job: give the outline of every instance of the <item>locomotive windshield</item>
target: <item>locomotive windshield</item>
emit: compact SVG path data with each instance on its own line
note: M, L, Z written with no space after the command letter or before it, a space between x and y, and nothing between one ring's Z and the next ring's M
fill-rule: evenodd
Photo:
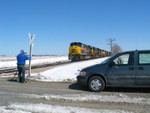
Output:
M82 43L76 42L75 43L71 43L70 46L70 47L73 46L77 46L81 47L82 45Z

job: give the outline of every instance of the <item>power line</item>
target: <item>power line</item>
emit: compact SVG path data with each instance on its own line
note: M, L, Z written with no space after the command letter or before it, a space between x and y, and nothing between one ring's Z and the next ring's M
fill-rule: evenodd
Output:
M112 54L112 52L113 42L117 40L114 38L109 38L107 40L109 46L110 44L110 50Z

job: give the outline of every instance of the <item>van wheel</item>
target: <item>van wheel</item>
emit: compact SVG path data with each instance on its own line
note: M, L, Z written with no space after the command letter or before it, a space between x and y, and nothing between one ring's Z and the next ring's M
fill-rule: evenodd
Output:
M88 87L91 91L98 92L102 91L105 87L105 83L103 79L102 78L97 76L92 76L94 77L91 77L88 83Z

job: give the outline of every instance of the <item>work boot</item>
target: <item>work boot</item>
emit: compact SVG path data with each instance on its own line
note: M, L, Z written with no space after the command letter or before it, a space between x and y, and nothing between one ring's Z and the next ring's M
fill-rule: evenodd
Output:
M22 77L19 77L19 82L22 83Z

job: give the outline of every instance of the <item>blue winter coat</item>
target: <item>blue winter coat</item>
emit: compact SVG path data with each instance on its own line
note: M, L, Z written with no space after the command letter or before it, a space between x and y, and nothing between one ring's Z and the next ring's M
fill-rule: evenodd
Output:
M27 55L20 53L22 54L17 55L17 64L23 64L23 65L27 63L24 61L29 60L31 60L31 57L28 57Z

